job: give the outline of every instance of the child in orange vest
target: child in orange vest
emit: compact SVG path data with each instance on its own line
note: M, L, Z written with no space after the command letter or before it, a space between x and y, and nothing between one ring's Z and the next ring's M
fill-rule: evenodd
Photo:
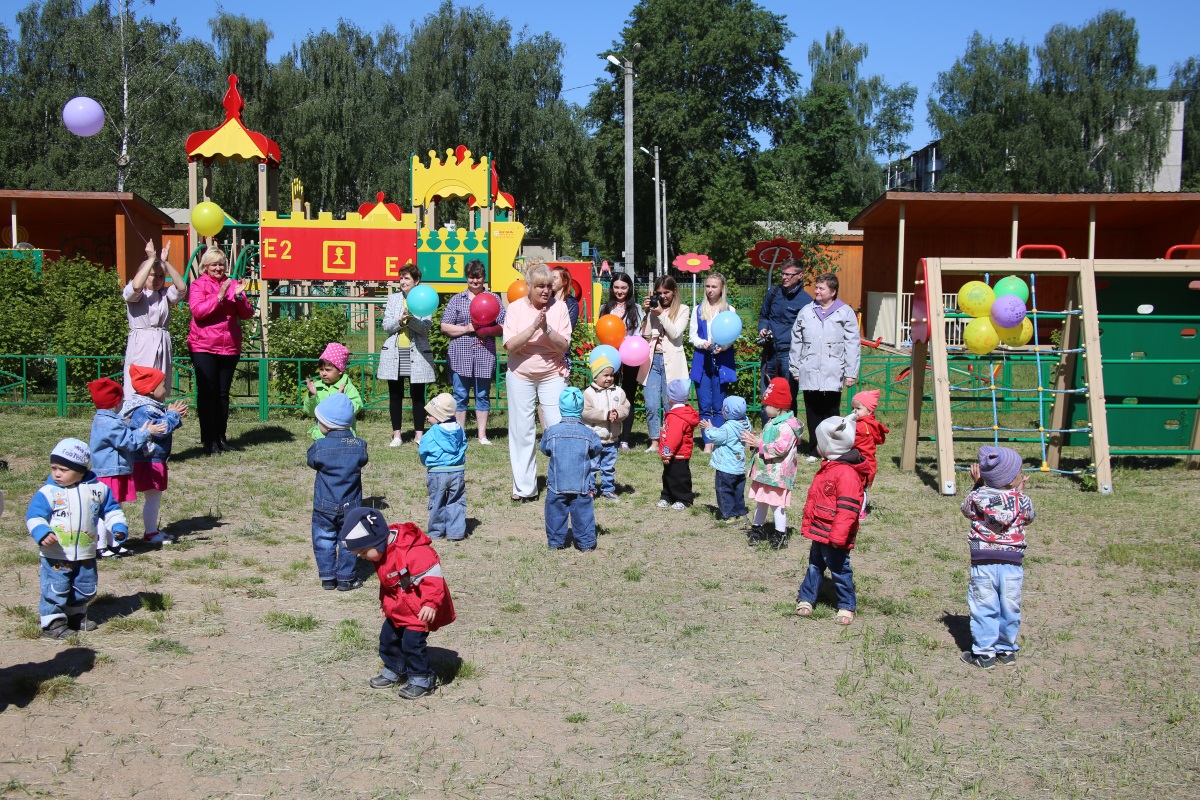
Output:
M877 389L859 392L852 397L851 405L857 416L854 449L858 450L867 463L868 469L866 480L866 488L871 486L877 471L877 447L884 443L889 429L874 416L881 392ZM864 497L859 518L860 523L866 519L868 508L865 488Z

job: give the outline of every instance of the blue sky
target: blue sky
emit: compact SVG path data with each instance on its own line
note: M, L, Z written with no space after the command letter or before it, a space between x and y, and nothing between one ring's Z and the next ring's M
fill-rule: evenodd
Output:
M852 3L758 0L760 5L785 17L795 37L785 51L794 68L807 83L807 51L813 39L823 39L826 31L840 25L852 41L869 45L865 74L880 74L890 83L910 82L920 91L909 148L922 146L930 137L924 105L938 72L949 67L963 52L968 38L976 29L989 38L1023 40L1032 46L1040 43L1049 27L1059 22L1077 26L1109 7L1119 8L1137 20L1142 62L1158 67L1160 85L1168 85L1170 66L1200 52L1200 3L1193 0L1113 3L1074 0L973 3L938 0L909 4L868 0ZM401 3L330 4L313 0L160 0L153 5L133 1L134 13L162 20L175 18L188 35L208 39L207 21L222 7L227 11L266 20L275 34L269 53L272 61L311 31L335 27L340 15L371 32L389 21L404 33L413 22L436 10L439 0L413 0ZM550 32L565 44L564 83L568 100L583 104L594 81L609 79L598 54L607 51L623 27L633 3L568 0L526 0L508 3L482 2L495 16L508 18L517 31L526 25L532 33ZM12 28L16 11L26 3L0 0L1 18Z

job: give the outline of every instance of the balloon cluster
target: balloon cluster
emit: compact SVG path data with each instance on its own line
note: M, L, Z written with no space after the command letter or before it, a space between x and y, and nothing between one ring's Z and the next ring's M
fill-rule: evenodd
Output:
M964 343L971 352L978 355L990 354L1000 343L1015 347L1026 345L1033 337L1033 323L1027 316L1026 304L1030 296L1029 288L1021 278L1010 275L998 281L994 288L981 281L969 281L958 292L958 309L974 318L964 328Z
M612 314L605 314L598 319L596 325L596 335L601 345L615 350L619 357L619 363L638 368L650 358L650 346L646 339L639 335L627 335L625 324L621 318ZM711 339L714 343L723 347L728 347L740 336L742 329L742 322L734 311L725 311L716 315L710 323Z

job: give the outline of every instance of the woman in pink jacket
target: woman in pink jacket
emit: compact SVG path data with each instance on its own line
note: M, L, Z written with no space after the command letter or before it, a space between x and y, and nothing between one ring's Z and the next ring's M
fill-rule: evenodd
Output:
M188 297L192 318L187 342L195 373L197 399L196 404L204 455L213 455L231 449L226 439L230 388L241 351L242 337L240 320L251 318L254 311L246 295L248 281L235 282L227 277L228 265L225 254L218 248L209 248L201 259L199 276L188 288Z

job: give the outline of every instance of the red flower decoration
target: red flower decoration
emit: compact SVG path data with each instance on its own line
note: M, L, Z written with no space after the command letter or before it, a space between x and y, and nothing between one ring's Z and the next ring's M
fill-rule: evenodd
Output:
M677 256L672 262L673 266L685 272L696 273L708 270L712 267L714 262L706 255L694 253L688 253Z
M752 265L767 269L778 267L790 258L802 259L804 247L801 243L781 238L759 241L746 255Z

